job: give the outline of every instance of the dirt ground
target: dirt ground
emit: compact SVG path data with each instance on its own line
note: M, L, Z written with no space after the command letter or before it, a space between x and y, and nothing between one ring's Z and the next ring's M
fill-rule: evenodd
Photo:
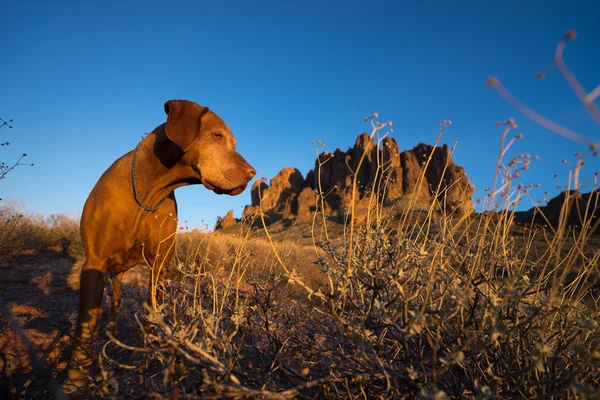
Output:
M62 383L64 371L70 358L73 329L77 316L79 280L82 260L76 259L59 251L46 250L42 252L33 251L16 256L5 257L0 264L0 295L14 320L32 343L37 356L44 361L58 383ZM0 310L0 398L26 397L31 398L45 398L44 394L49 386L48 379L44 382L39 371L34 371L24 344L7 317ZM132 315L137 310L141 310L140 302L146 297L149 276L146 270L140 266L127 272L124 277L123 304L118 327L119 336L124 335L136 327L132 323ZM100 323L102 328L107 321L110 287L107 283L102 304L103 316ZM103 335L97 335L96 339L98 343L105 341Z

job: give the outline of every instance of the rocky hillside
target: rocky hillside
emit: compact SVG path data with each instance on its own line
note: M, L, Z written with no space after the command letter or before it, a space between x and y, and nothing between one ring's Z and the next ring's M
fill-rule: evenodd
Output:
M538 224L545 225L558 226L562 218L565 218L566 226L580 228L586 220L591 222L590 228L596 233L600 233L600 227L597 222L600 217L600 191L596 190L588 193L571 193L567 197L565 192L560 193L559 195L549 201L546 205L526 211L515 213L515 222L528 224L532 222ZM564 216L560 216L566 200L569 199L569 212Z
M463 168L455 164L451 156L451 149L446 145L435 147L421 143L411 150L401 152L394 138L386 136L378 146L366 132L358 136L354 146L345 151L338 148L334 153L322 152L315 162L315 167L304 177L297 168L285 168L267 183L263 181L256 181L251 190L251 205L245 207L242 219L251 219L258 215L261 207L269 223L289 218L300 222L312 219L313 213L322 209L329 219L342 221L351 213L352 186L355 172L357 183L357 201L355 207L355 218L360 221L367 213L372 193L376 193L378 201L386 207L403 207L410 202L413 207L425 208L432 204L440 212L456 215L461 215L472 210L472 188ZM231 211L225 216L218 219L216 228L225 228L238 222Z

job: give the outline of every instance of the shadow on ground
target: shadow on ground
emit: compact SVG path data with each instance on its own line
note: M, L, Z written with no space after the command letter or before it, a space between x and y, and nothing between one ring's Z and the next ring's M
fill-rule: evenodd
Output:
M73 329L77 314L79 295L79 278L82 261L60 251L44 250L27 252L23 254L6 257L0 261L0 294L12 316L32 343L37 356L44 361L58 381L62 384L63 374L70 358ZM48 395L48 380L41 378L41 373L33 368L25 346L7 319L0 311L0 380L0 398L21 398L25 392L28 398ZM135 325L131 322L133 310L140 309L139 299L144 298L147 288L147 274L140 266L127 272L124 282L127 287L123 289L123 305L118 329L120 333L127 334ZM104 331L109 302L107 298L112 288L108 284L104 294L103 305L103 317L100 323L100 332ZM104 335L96 335L97 345L104 341Z

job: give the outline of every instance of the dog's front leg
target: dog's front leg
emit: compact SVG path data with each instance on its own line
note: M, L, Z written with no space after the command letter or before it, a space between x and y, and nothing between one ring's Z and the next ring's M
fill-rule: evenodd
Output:
M83 371L88 368L92 364L91 351L92 341L101 311L100 307L101 303L106 279L106 275L105 271L88 267L88 261L85 262L82 268L80 283L80 301L79 314L76 326L74 345L66 383L65 384L65 390L69 392L86 387L86 377Z

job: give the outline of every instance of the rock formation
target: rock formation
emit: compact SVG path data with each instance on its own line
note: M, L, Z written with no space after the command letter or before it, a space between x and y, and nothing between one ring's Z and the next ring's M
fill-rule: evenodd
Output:
M576 192L569 193L569 211L565 218L566 226L581 228L586 221L591 221L590 228L596 233L600 233L600 225L595 225L600 217L600 190L595 190L591 192L583 194ZM561 212L565 205L566 193L562 192L557 196L549 201L546 205L526 211L515 213L515 221L524 224L534 223L544 225L549 224L556 227L560 224L561 218Z
M464 170L453 162L449 146L435 147L421 143L411 150L400 152L397 142L391 137L385 137L378 146L366 132L357 137L355 144L345 152L338 148L334 153L324 152L317 157L314 169L310 171L305 179L297 168L285 168L267 183L263 181L254 182L251 192L251 204L244 209L243 219L256 217L262 210L269 223L283 219L310 220L315 211L324 212L328 218L343 221L351 212L354 179L356 179L355 205L354 210L355 218L360 219L374 203L373 199L385 206L414 203L425 207L433 202L437 210L448 214L461 215L472 211L472 189Z
M215 226L215 230L227 228L236 224L240 221L234 218L234 210L230 210L224 217L217 217L217 222Z

